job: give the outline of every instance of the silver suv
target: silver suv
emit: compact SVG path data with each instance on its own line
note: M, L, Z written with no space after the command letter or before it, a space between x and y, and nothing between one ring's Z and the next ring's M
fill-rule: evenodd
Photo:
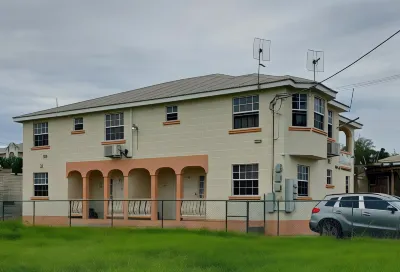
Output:
M392 237L398 237L400 224L400 198L384 194L370 193L364 194L336 194L328 195L313 208L309 226L312 231L325 235L340 237L355 235L360 235Z

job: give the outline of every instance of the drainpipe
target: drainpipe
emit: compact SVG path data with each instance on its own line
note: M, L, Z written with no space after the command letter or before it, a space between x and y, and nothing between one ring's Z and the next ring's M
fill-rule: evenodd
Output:
M133 157L133 138L134 130L129 127L131 131L131 157ZM133 123L133 112L131 107L130 109L130 120L131 118L130 122L131 120L130 125L134 124Z
M275 153L274 151L275 133L275 104L273 104L272 109L272 144L272 148L271 171L271 192L274 192L274 157Z

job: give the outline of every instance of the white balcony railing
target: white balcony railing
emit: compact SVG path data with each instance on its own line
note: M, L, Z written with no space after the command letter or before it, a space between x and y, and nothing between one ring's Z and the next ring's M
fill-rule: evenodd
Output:
M183 200L181 204L181 215L184 216L198 216L202 217L206 215L206 202L201 200Z
M352 155L342 152L341 153L339 159L339 164L345 166L349 167L353 167L353 160Z
M82 212L83 208L82 210L83 205L82 204L82 200L71 200L71 215L74 216L82 216Z
M108 214L110 217L113 213L114 216L122 216L123 214L123 201L121 200L109 200L108 203Z
M151 200L129 200L128 203L128 216L132 217L139 216L150 216L151 214Z

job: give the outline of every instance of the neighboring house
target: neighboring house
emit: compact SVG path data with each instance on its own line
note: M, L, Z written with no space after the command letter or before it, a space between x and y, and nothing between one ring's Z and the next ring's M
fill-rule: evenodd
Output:
M0 157L8 158L11 157L23 157L23 145L21 142L20 144L16 144L12 142L7 147L1 148L0 149Z
M399 178L400 172L400 155L396 155L394 156L379 160L378 162L370 165L365 166L365 171L367 178L365 181L365 186L369 192L383 193L393 195L400 196L400 182Z
M321 84L308 91L302 90L315 84L310 80L289 76L274 76L260 75L260 86L257 85L257 74L233 76L217 74L174 81L15 117L14 121L23 123L23 141L28 145L24 159L23 200L56 200L73 199L71 213L85 223L96 212L99 218L109 218L112 212L124 225L153 225L160 217L163 204L163 218L173 220L175 226L190 226L185 221L190 218L205 221L191 221L191 227L225 228L225 202L205 202L193 200L258 200L271 197L273 187L275 192L274 199L319 200L327 194L353 191L353 141L354 130L363 128L361 124L339 115L349 110L348 106L335 101L336 92ZM289 221L285 227L287 233L307 232L309 216L314 203L297 202L295 211L281 214L281 220L296 220L296 225ZM60 222L67 224L68 208L65 202L36 205L36 214L43 223ZM286 179L295 180L297 187L295 195L285 198L286 186ZM274 116L270 109L270 103L276 95L285 93L292 95L276 103ZM347 151L340 151L338 140L340 130L345 131ZM23 212L25 220L30 220L32 213L32 203L26 203ZM112 197L114 207L107 203L82 201L78 199L108 199ZM281 180L273 180L275 169L282 165ZM179 200L161 203L150 199ZM262 204L259 216L263 219ZM276 220L276 214L267 216Z
M7 219L14 219L21 218L22 214L22 202L21 204L22 196L22 186L23 176L19 174L20 175L16 175L9 169L0 169L0 220Z

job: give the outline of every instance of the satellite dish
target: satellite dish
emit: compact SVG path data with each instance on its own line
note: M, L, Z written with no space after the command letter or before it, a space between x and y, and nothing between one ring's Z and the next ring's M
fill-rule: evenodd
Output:
M324 72L324 52L322 51L310 50L310 48L307 52L307 59L306 66L307 70L312 71L313 71L314 75L314 81L317 79L315 78L316 72Z
M253 58L257 60L258 60L258 66L257 81L258 89L260 86L259 80L260 72L260 66L264 67L266 66L260 62L263 61L270 61L270 49L271 41L269 40L261 39L259 38L255 38L253 44Z

